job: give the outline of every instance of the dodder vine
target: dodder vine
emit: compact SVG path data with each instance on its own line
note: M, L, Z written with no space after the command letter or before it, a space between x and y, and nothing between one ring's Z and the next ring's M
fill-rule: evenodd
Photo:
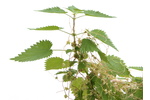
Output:
M72 31L71 33L64 31L62 27L56 26L48 26L37 28L30 28L30 30L37 30L46 31L58 30L67 34L73 37L73 41L67 41L67 45L71 45L72 48L68 48L65 50L51 50L52 44L49 40L42 40L38 42L17 56L10 59L21 62L32 61L44 58L48 58L45 62L45 70L60 70L55 75L63 74L63 82L68 82L69 86L64 88L65 93L64 97L70 99L69 95L70 91L74 94L75 100L143 100L143 77L135 77L131 75L129 70L130 68L143 71L142 67L127 67L124 62L120 58L113 55L105 55L99 47L99 41L100 41L118 51L118 50L109 38L105 32L99 29L87 30L87 29L83 32L77 34L75 29L76 23L76 19L86 16L96 17L109 18L114 18L114 17L102 13L98 11L88 10L82 10L77 8L73 6L69 6L66 10L62 9L58 7L55 7L42 10L38 10L41 12L51 13L64 14L68 16L72 19ZM58 57L50 57L54 51L65 51L69 58L68 60ZM72 12L72 15L69 15L68 12ZM82 35L85 37L79 37ZM68 95L67 93L68 90Z

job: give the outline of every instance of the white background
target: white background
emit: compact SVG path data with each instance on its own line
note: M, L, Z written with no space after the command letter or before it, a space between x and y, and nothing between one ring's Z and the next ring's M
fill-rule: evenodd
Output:
M150 31L149 29L150 23L149 4L148 0L4 0L0 2L0 100L62 100L64 94L61 83L56 80L51 72L45 71L44 64L45 59L40 60L38 61L22 63L12 61L8 60L40 40L47 39L51 40L54 44L53 48L58 49L64 46L65 42L62 42L67 40L68 36L58 31L49 32L37 31L31 31L26 28L33 28L42 26L53 25L57 25L61 27L67 27L66 30L69 31L69 22L71 21L68 17L63 15L43 13L34 11L56 6L62 7L64 8L73 5L81 9L90 9L97 10L112 16L118 17L114 19L95 18L89 17L84 17L78 20L77 21L77 27L78 31L84 31L86 27L88 29L98 28L104 30L108 35L115 45L119 50L119 53L110 48L109 51L110 54L114 54L120 57L125 61L128 66L144 66L144 74L145 80L148 80L149 66L149 46L150 40L149 35ZM149 81L144 81L145 87L148 90ZM149 100L146 96L146 92L144 92L145 96L145 100ZM142 73L132 73L138 76ZM55 53L53 54L58 55L62 53Z

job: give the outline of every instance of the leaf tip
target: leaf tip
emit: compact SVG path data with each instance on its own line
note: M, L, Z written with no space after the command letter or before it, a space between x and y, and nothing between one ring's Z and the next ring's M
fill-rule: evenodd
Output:
M41 10L35 10L33 11L40 12L41 12Z
M14 58L10 58L9 60L14 60Z
M107 18L118 18L115 16L110 16Z
M29 30L35 30L32 28L26 28Z

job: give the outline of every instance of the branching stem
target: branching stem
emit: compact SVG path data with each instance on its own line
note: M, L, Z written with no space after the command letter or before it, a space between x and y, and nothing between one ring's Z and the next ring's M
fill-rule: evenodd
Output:
M65 14L71 18L73 18L73 17L67 14Z
M82 15L78 17L75 18L80 18L85 16L86 15Z

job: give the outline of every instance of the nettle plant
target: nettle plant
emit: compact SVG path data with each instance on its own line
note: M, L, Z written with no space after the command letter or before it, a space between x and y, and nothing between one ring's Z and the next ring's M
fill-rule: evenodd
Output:
M76 33L75 26L76 28L76 19L86 16L96 17L109 18L114 18L114 17L102 13L98 11L88 10L83 10L79 9L74 6L69 6L68 8L64 9L57 7L50 8L42 10L38 10L41 12L50 13L64 14L72 19L72 32L68 32L64 31L62 27L54 26L49 26L37 28L32 28L29 30L52 31L57 30L66 33L71 37L66 41L66 45L70 45L71 48L60 49L60 51L64 52L69 59L64 59L60 57L50 57L55 50L50 49L53 45L51 41L47 40L42 40L33 45L17 56L10 59L15 61L24 62L33 61L38 59L47 58L45 62L45 70L59 70L56 74L56 80L58 75L62 76L62 81L70 85L62 87L64 88L64 97L70 99L71 99L70 94L71 92L74 96L74 100L143 100L143 77L135 77L131 75L129 70L130 68L142 71L144 69L141 67L127 67L123 60L116 56L112 55L108 55L100 49L100 45L103 43L109 46L118 51L118 50L109 38L105 32L99 29L95 29L91 30L86 29L80 33Z

